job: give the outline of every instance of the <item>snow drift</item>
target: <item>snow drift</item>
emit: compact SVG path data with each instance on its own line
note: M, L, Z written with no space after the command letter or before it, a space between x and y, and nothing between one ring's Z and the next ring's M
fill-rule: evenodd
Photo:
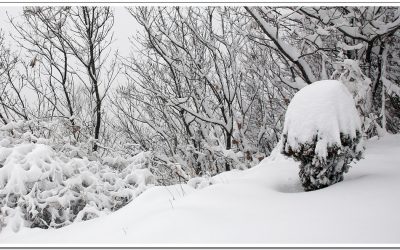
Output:
M365 156L340 183L317 191L303 192L298 177L298 164L282 156L278 151L250 170L225 172L212 178L211 185L206 185L200 189L195 189L189 185L161 186L152 187L121 209L108 215L91 220L77 223L58 229L34 229L24 228L15 234L11 230L0 233L1 246L28 244L57 244L93 244L99 246L122 244L300 244L400 244L400 226L400 167L400 135L392 135L379 139L371 139L367 144Z

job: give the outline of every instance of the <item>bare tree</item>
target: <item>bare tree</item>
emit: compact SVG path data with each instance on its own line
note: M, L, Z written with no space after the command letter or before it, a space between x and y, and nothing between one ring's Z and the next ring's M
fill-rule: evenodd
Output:
M31 59L29 63L25 68L26 78L29 84L39 96L39 99L44 99L43 103L48 103L48 115L36 114L42 117L62 117L70 120L71 124L71 131L76 139L78 135L76 132L78 127L75 120L76 105L75 101L75 88L72 76L74 73L70 66L70 53L67 45L64 40L66 32L66 23L68 18L70 7L27 7L23 9L24 23L18 23L11 19L11 23L19 36L13 38L17 43L28 52Z
M254 104L265 97L259 79L255 82L254 76L249 76L246 71L250 65L246 53L249 49L247 37L241 34L242 28L249 20L239 9L210 7L206 8L167 8L129 8L130 12L145 31L145 35L136 40L141 46L138 50L141 55L125 61L126 75L131 84L119 90L120 95L114 102L118 119L121 120L122 128L135 143L143 144L143 148L156 149L164 144L165 153L171 162L180 162L197 174L212 173L229 170L233 167L242 167L254 160L253 155L259 153L258 141L262 141L266 133L258 133L258 127L262 122L254 123L260 117ZM155 133L149 135L148 130Z
M27 120L29 119L27 102L23 94L24 86L25 88L24 80L21 76L18 71L18 59L17 55L4 45L4 38L2 33L0 33L0 102L0 118L3 124L7 124L11 121L15 121L20 119Z
M303 86L295 79L299 75L308 85L314 81L337 77L353 86L356 80L367 89L365 94L361 94L362 90L354 92L355 96L362 96L356 98L359 102L358 107L364 118L364 129L370 136L376 128L371 128L366 124L376 124L373 113L378 113L382 102L378 90L382 89L383 65L384 60L397 52L384 54L385 48L391 44L398 36L398 31L400 27L400 19L398 8L393 7L250 7L245 7L246 11L251 15L261 32L254 29L248 33L253 40L267 47L279 55L280 65L286 71L276 70L280 82L298 89ZM292 81L288 81L281 76L292 75ZM389 81L391 86L397 86L393 81Z
M94 97L94 114L95 114L93 135L95 142L93 146L93 151L97 151L102 121L102 103L116 75L115 58L109 67L105 62L110 62L109 58L111 51L109 48L112 42L112 29L114 22L113 10L109 7L80 7L72 8L70 12L71 18L71 22L70 33L65 36L64 40L69 46L73 54L84 66L90 81L90 92Z
M116 59L116 55L110 56L113 51L110 46L113 40L112 29L114 22L113 10L109 7L28 7L24 8L24 22L19 24L11 21L19 35L15 40L29 53L31 59L26 69L26 80L38 96L38 102L47 107L38 106L37 110L46 111L46 114L37 114L38 117L58 117L67 118L70 122L70 131L77 140L84 126L86 132L94 138L92 151L97 151L101 133L103 133L102 124L104 123L102 105L112 83L115 79L119 70ZM86 122L88 116L90 121Z

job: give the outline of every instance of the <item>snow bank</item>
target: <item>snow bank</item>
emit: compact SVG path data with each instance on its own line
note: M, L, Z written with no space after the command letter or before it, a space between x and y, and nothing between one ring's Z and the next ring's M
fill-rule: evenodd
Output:
M345 86L341 82L333 80L325 80L316 82L303 88L294 96L289 105L286 113L283 134L287 136L287 143L285 147L290 147L294 150L298 149L302 144L311 143L317 139L316 153L322 157L326 156L326 150L327 146L336 145L341 145L341 133L356 139L356 133L361 131L361 122L352 96Z
M133 244L164 244L172 244L176 245L187 244L230 244L230 246L270 244L400 244L400 167L400 135L390 135L379 140L373 139L368 142L365 158L338 184L314 192L303 192L298 176L298 166L293 160L287 159L275 151L274 157L266 159L250 170L225 172L212 178L214 183L200 189L194 189L188 185L158 186L150 188L126 206L111 214L87 221L77 223L58 229L35 229L23 228L16 234L10 231L0 233L0 246L14 246L26 244L30 246L51 245L65 246L89 244L97 246Z

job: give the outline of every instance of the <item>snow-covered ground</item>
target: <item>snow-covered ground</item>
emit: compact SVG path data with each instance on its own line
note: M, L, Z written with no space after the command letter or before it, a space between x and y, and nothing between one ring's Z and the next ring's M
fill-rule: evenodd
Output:
M298 176L298 164L278 154L268 158L254 168L244 171L231 171L214 177L215 184L199 189L194 189L188 185L180 185L164 187L158 186L149 189L125 207L111 214L88 221L80 222L55 230L30 229L24 228L16 234L11 231L3 231L0 235L0 247L10 244L61 244L65 247L69 244L114 244L191 244L371 244L400 244L400 135L389 135L383 138L370 140L366 146L365 158L352 167L342 182L321 190L303 193Z

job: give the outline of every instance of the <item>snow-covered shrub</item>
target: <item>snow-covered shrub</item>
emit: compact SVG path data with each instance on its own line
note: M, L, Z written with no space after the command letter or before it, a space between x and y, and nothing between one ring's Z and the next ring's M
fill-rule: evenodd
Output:
M371 88L370 90L371 79L364 75L359 65L359 62L354 60L348 59L344 59L343 62L338 62L333 65L335 70L332 75L332 78L340 81L348 88L349 92L353 95L356 105L358 105L361 111L366 111L370 109L372 104L368 98L370 94Z
M349 59L344 59L343 61L337 62L333 65L335 70L330 78L338 80L344 84L348 89L353 96L357 110L358 110L361 117L362 127L362 132L369 137L378 134L381 128L377 121L381 119L380 118L376 110L374 110L373 100L371 79L366 76L361 69L358 61Z
M92 138L82 131L76 128L80 128L77 118L75 121L76 125L72 125L69 119L61 118L54 118L52 119L43 119L10 121L4 126L0 127L0 131L8 132L8 135L12 135L16 143L23 141L28 142L45 144L51 146L56 152L62 152L66 155L72 157L87 157L92 154L93 140ZM71 130L77 131L74 136ZM78 137L83 138L78 140Z
M176 154L169 156L164 153L157 151L150 151L146 152L147 156L148 167L154 175L156 180L157 185L171 185L179 183L185 183L192 178L198 177L202 178L208 176L212 176L225 171L226 164L230 165L232 169L244 170L256 165L260 160L264 158L264 154L258 152L250 154L246 152L244 153L236 148L228 150L220 145L211 145L204 143L201 150L196 149L189 145L179 145L179 150Z
M206 175L202 177L195 177L191 179L187 182L188 185L196 189L201 189L211 185L215 184L215 180L210 176L208 175Z
M89 159L88 157L73 156L64 148L60 151L55 150L53 145L47 139L37 138L28 132L23 133L22 122L12 125L0 127L0 228L10 226L14 231L19 229L21 225L15 225L18 218L22 216L23 226L46 228L52 227L57 228L67 225L75 221L87 220L119 209L141 193L149 186L155 184L155 178L147 167L147 155L144 153L124 159L107 157L103 161L98 158Z
M347 172L353 159L360 160L364 148L361 131L361 122L351 94L342 82L330 80L331 81L319 81L303 88L295 95L289 105L286 113L281 148L283 154L301 162L299 175L303 186L306 191L319 189L333 184L343 180L343 174Z

